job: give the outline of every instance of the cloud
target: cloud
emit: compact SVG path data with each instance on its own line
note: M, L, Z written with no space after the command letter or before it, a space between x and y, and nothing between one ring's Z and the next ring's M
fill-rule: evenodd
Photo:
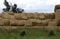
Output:
M9 3L10 5L12 2L12 5L16 3L17 4L19 8L21 8L25 9L26 12L53 12L54 8L54 7L56 4L60 4L60 0L7 0ZM0 8L4 8L5 6L3 4L4 0L0 0L0 6L1 4Z

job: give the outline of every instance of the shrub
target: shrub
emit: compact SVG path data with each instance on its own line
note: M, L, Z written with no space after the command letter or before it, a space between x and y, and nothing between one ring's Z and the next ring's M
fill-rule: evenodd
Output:
M56 33L52 30L49 31L49 36L54 36L55 34Z
M20 36L25 36L26 34L25 30L21 32Z

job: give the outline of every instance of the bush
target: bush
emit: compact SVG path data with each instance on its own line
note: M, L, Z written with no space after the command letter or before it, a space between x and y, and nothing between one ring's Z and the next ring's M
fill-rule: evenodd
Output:
M49 31L49 36L54 36L55 34L56 33L52 30Z
M21 32L20 36L25 36L26 34L25 30Z

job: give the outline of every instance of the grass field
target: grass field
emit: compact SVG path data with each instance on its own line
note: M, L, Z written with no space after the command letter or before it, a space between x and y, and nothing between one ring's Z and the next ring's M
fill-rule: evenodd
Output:
M56 31L56 36L48 36L48 31L46 30L39 29L33 28L35 29L28 29L24 30L26 31L26 36L22 37L21 35L20 37L20 34L23 29L14 29L12 30L0 29L0 39L60 39L60 32L58 31Z

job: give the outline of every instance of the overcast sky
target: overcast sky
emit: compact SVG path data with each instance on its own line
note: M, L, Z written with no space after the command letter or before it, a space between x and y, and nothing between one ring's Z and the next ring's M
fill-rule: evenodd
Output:
M54 7L56 4L60 4L60 0L7 0L11 6L11 4L14 5L12 4L17 4L19 8L23 8L25 11L26 12L54 12ZM0 12L3 10L1 9L6 7L3 5L4 0L0 0Z

